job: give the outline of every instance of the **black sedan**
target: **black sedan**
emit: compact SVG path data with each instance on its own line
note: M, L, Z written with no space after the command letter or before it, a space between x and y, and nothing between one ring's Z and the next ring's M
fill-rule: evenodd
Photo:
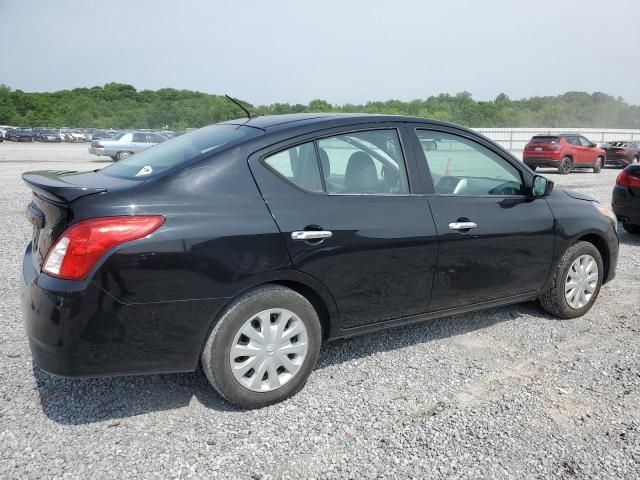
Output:
M612 202L613 211L621 222L624 229L630 233L636 234L640 234L640 164L628 165L617 177L613 193Z
M33 238L24 255L23 309L34 362L49 373L70 377L192 371L201 364L210 382L225 399L244 407L258 407L285 399L301 389L315 365L321 342L447 315L537 299L548 313L563 318L577 317L590 310L603 284L614 277L618 252L617 222L611 210L583 194L553 189L552 182L536 174L495 143L467 129L450 124L409 117L319 114L302 114L245 119L217 124L187 133L100 170L87 172L33 171L22 176L34 194L25 214L33 226Z

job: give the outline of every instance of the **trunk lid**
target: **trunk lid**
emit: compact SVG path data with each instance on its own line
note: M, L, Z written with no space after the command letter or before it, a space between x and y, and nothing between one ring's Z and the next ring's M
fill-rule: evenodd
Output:
M39 271L46 256L53 243L68 226L71 216L71 205L73 201L85 196L102 193L115 189L130 185L134 182L104 176L92 171L88 172L62 171L36 171L23 173L22 177L27 186L31 188L33 192L32 198L26 209L26 218L33 225L32 246L32 256L34 267Z

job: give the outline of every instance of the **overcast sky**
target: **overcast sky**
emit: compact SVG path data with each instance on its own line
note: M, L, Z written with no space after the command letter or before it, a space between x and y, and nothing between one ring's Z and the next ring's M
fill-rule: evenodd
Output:
M640 0L539 0L523 2L514 0L368 1L331 0L315 1L166 1L76 0L70 1L0 0L0 82L24 91L46 91L101 85L113 81L132 84L138 89L181 88L235 96L259 105L277 102L304 103L319 97L334 103L359 103L372 100L425 98L439 93L469 90L476 99L491 99L503 91L513 98L564 93L570 90L601 91L640 105Z

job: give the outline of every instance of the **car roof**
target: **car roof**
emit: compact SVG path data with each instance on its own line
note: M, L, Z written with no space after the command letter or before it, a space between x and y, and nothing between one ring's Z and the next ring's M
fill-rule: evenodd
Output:
M299 114L293 114L273 115L253 117L249 119L237 119L221 122L222 124L239 125L248 126L261 129L265 131L292 129L301 126L307 126L313 124L327 124L327 126L352 123L393 122L415 122L436 124L453 127L467 130L463 127L445 122L418 117L377 114L349 113L301 113Z

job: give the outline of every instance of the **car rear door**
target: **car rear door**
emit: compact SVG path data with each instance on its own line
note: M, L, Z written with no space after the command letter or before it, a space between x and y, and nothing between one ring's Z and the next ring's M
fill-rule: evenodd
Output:
M425 189L430 189L427 197L437 230L439 242L438 259L429 310L434 311L517 297L538 291L546 281L550 270L554 246L554 217L545 199L533 199L526 195L525 175L531 175L519 166L517 161L507 156L492 144L465 131L444 127L415 127L417 151L419 147L419 164L423 169Z
M434 223L423 196L416 192L420 182L415 169L411 152L403 141L405 133L402 124L393 123L343 128L298 137L295 141L286 141L250 156L250 167L268 207L279 228L295 268L321 281L333 295L338 309L341 326L346 328L418 314L426 311L431 291L437 253L437 241Z

